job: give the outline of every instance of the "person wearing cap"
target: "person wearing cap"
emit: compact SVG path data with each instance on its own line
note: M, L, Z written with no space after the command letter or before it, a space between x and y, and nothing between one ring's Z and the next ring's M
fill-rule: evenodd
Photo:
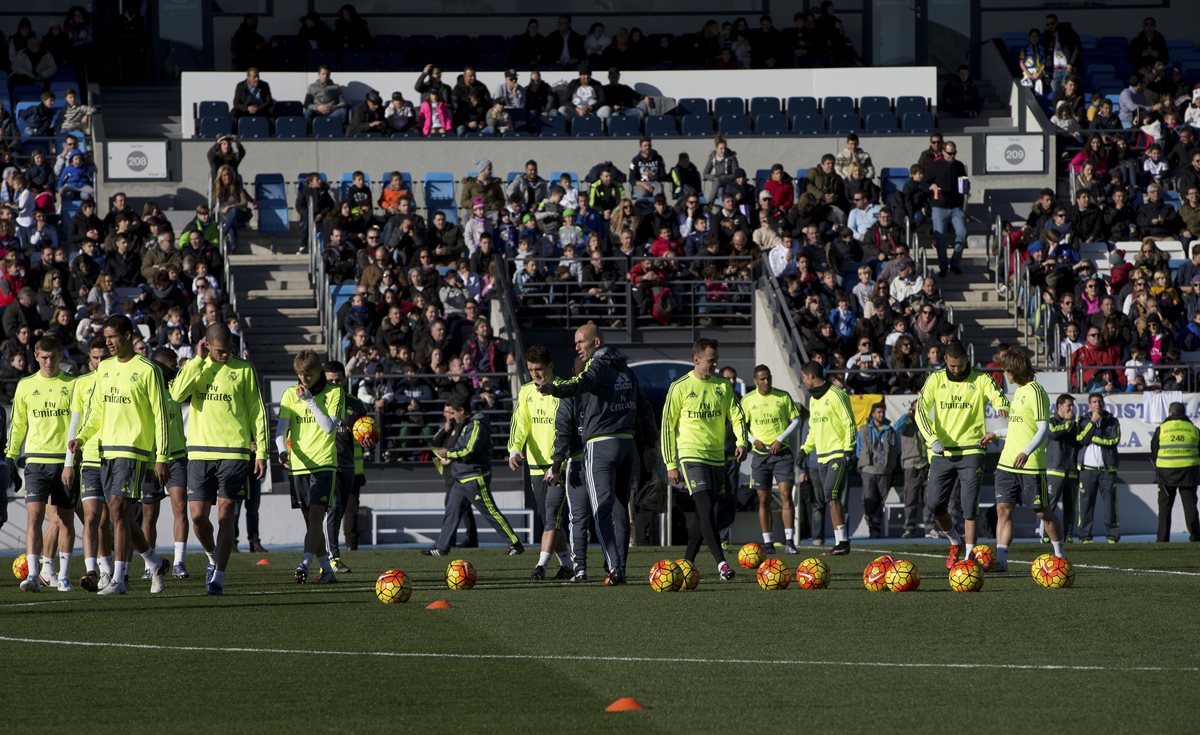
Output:
M378 91L370 90L367 94L365 99L354 106L351 114L348 134L352 136L363 134L381 135L386 131L388 124L386 120L382 97Z
M476 175L464 177L460 184L460 207L465 210L474 208L475 199L481 199L490 220L494 221L500 210L504 208L506 199L500 179L492 175L493 171L492 162L488 159L482 159L474 162L477 171Z
M390 130L394 132L403 132L412 128L416 118L416 112L412 103L405 100L401 92L396 91L392 93L390 103L385 110L384 116Z
M899 270L899 276L891 281L889 288L889 297L892 304L901 308L907 302L922 291L923 280L915 274L913 261L907 260L898 266Z
M259 116L274 117L274 100L271 94L270 85L260 79L259 70L253 66L246 70L246 78L236 85L231 113L231 117L235 121L242 116Z
M568 85L565 96L568 103L562 105L559 109L560 114L567 118L578 117L585 117L593 114L603 119L608 118L611 114L611 109L607 104L603 88L592 82L590 69L586 63L580 66L578 78Z
M498 86L492 96L494 102L500 103L508 110L524 110L526 105L526 97L525 90L519 83L518 72L511 68L505 71L504 81Z
M613 115L632 117L642 119L646 113L639 105L645 97L637 94L634 89L620 82L620 72L618 68L614 67L608 70L608 84L603 86L604 96L611 109Z
M667 168L663 159L659 153L653 149L651 137L642 137L639 141L639 151L631 160L628 179L630 183L631 197L636 198L645 198L663 194L663 182L669 180Z
M341 86L332 80L329 66L321 65L318 69L316 81L308 85L304 102L306 120L310 121L316 116L334 116L345 122L347 105Z

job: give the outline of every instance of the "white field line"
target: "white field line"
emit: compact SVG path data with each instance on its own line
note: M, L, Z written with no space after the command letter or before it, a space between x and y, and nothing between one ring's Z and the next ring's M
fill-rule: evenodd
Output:
M598 663L647 663L721 665L800 665L839 668L880 668L911 669L1074 671L1122 673L1139 672L1200 673L1200 667L1128 666L1047 664L996 664L988 663L886 662L788 659L760 659L578 655L515 654L484 654L437 652L373 651L347 651L304 649L165 645L156 644L92 642L0 636L0 643L64 646L87 648L138 650L193 653L235 653L316 656L420 659L535 661Z
M1117 567L1113 566L1090 564L1083 564L1072 562L1072 566L1077 569L1089 569L1136 574L1156 574L1195 577L1200 577L1200 572L1175 570ZM899 553L892 549L870 549L860 548L852 550L868 553L883 554L901 553L905 556L945 559L947 555L904 551ZM1013 564L1032 565L1032 560L1019 560L1010 558L1008 563Z
M47 600L41 600L19 603L10 603L0 604L0 608L34 607L83 601L97 596L93 593L85 593L79 594L64 593L63 596ZM357 592L372 591L373 587L365 586L361 587L343 586L335 587L324 587L319 590L305 590L303 594L326 594L342 592ZM237 597L297 594L297 590L287 591L260 591L238 592L232 595ZM208 597L206 591L188 594L174 594L162 597L154 596L155 600L168 600L185 598ZM127 593L125 597L143 597L140 592ZM55 594L47 591L46 595Z

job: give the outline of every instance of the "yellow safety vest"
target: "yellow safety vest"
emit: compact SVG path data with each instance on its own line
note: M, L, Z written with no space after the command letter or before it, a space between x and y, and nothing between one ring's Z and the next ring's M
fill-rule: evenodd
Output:
M1156 465L1159 469L1176 468L1186 468L1200 466L1200 430L1190 420L1172 419L1163 423L1159 430L1159 441Z

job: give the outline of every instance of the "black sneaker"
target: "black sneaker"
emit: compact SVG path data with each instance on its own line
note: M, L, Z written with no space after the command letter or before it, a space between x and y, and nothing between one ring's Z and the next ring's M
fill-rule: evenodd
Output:
M776 553L775 546L773 542L768 542L761 545L764 554L768 555L772 555Z
M250 552L255 553L268 553L264 546L260 543L256 541L250 543ZM350 550L355 550L355 547L352 546Z
M307 569L303 566L299 566L295 569L294 576L295 583L300 584L305 584L307 580Z
M939 269L938 273L937 271L937 276L939 279L943 279L947 277L948 271L944 269Z
M430 556L437 557L445 555L438 548L434 547L430 547L428 548L422 549L420 553L425 556Z
M625 574L617 570L614 570L607 575L604 582L605 586L611 586L626 585Z
M959 266L953 265L950 268L951 273L957 275L961 275L963 272Z
M531 578L537 580L545 580L545 568L541 565L536 565L531 574Z
M829 551L822 555L837 556L846 555L850 553L850 541L844 541L837 544Z
M572 580L576 570L565 566L561 566L553 579L560 580Z
M588 581L588 578L586 569L577 569L569 580L573 583L584 583Z
M791 555L797 555L799 552L793 541L786 541L783 548L785 553Z
M524 553L524 546L519 542L509 545L505 553L509 556L515 556Z
M92 570L80 578L80 587L89 592L94 592L98 591L98 573Z

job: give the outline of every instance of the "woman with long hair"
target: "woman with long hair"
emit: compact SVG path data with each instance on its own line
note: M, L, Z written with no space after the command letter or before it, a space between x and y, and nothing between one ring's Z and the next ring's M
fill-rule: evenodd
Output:
M609 226L609 242L619 242L621 233L626 229L636 233L640 218L635 214L634 205L631 199L625 198L611 211Z
M919 372L921 357L914 339L907 335L902 335L897 340L887 358L887 365L889 369L900 371L890 374L889 381L892 393L917 393L923 383L923 375Z
M236 171L230 165L223 165L218 169L213 186L213 197L220 220L221 231L226 242L226 253L232 254L238 251L237 230L239 226L248 223L251 213L251 199L238 179Z

